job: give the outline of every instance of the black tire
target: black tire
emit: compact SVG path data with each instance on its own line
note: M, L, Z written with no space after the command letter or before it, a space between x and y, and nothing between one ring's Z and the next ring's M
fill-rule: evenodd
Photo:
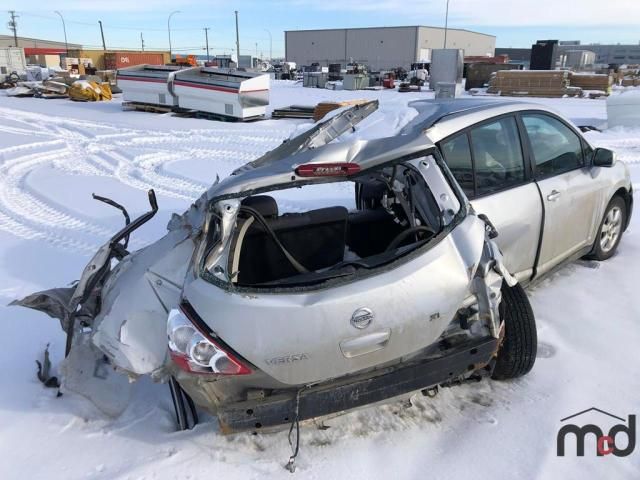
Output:
M603 261L608 259L613 256L616 252L623 233L626 220L626 214L627 208L625 200L620 195L615 195L607 206L597 233L592 250L586 257L586 258L594 260ZM619 232L612 245L605 250L602 246L600 239L601 240L603 233L603 229L610 213L614 208L618 208L620 212L619 227Z
M496 380L505 380L519 377L528 373L535 363L537 350L537 335L535 319L528 297L520 284L510 287L504 284L502 290L502 301L500 307L500 313L504 323L504 340L498 352L496 363L491 377Z

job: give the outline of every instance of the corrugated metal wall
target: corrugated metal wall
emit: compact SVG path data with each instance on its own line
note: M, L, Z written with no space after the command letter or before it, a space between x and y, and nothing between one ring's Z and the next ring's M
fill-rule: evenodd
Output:
M407 68L434 48L442 48L444 41L444 31L440 28L407 26L409 27L391 27L290 31L285 32L285 42L286 60L295 62L299 65L309 65L315 61L324 66L333 63L340 63L344 66L352 57L354 61L368 65L373 70L388 69L400 66ZM460 48L465 50L465 55L493 55L495 48L495 37L468 31L449 29L447 33L447 47L452 48Z
M465 56L494 56L496 37L494 36L463 30L448 29L446 48L462 49ZM444 29L432 27L419 27L418 42L418 48L439 49L444 48Z
M115 69L139 65L145 64L160 65L164 63L162 53L132 52L108 52L104 54L106 69Z
M107 51L107 63L114 64L109 58L110 53L113 59L113 54L117 54L117 56L129 58L129 64L125 61L119 60L121 64L116 67L106 67L108 69L117 68L121 68L125 66L131 66L143 63L158 64L165 64L170 63L169 52L150 52L128 51L121 51L117 52L111 51ZM103 50L69 50L69 57L76 58L87 58L91 59L92 64L99 69L105 69L105 53ZM147 62L141 61L146 59L154 61ZM153 57L144 57L144 55L150 55ZM138 61L138 63L131 63L131 61Z

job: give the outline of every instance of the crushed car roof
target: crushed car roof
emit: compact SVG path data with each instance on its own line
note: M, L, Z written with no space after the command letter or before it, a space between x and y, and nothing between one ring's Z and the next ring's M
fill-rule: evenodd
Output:
M329 142L347 130L347 126L355 124L377 109L377 102L371 102L344 111L345 118L339 115L324 122L243 167L239 168L229 177L211 187L207 193L208 201L217 197L231 196L259 189L279 186L303 180L307 183L323 183L331 180L323 177L301 179L295 173L296 167L303 164L340 163L356 163L363 170L376 167L391 160L424 151L434 146L436 142L455 132L493 116L524 110L541 110L556 113L551 109L538 104L508 100L480 99L431 100L412 101L409 105L420 113L395 136L376 139L322 144L325 140ZM339 135L334 135L331 131L339 125Z

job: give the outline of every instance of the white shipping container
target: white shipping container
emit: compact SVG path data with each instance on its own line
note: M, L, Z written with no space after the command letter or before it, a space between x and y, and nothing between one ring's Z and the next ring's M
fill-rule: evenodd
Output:
M26 67L26 61L23 48L15 47L9 47L5 48L0 48L0 76L4 77L12 72L23 73Z

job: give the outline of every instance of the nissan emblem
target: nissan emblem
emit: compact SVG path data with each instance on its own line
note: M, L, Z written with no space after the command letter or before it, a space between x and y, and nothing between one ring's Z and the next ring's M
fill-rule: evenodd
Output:
M358 329L363 329L370 325L375 316L371 309L367 308L360 308L354 312L351 318L351 322L352 326Z

